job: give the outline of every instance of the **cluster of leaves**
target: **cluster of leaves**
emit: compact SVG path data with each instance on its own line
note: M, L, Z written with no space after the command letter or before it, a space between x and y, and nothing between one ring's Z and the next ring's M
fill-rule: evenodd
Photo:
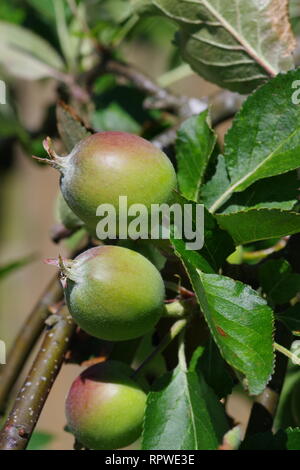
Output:
M256 395L263 391L273 372L274 360L273 345L274 315L295 333L299 325L298 304L277 313L277 306L286 306L296 297L300 287L299 274L294 273L289 263L283 258L267 260L259 265L258 280L264 296L246 284L219 274L220 267L224 269L228 255L234 251L234 246L252 243L252 249L258 241L270 239L273 245L278 238L300 232L298 211L294 210L297 204L297 175L295 171L299 164L298 136L299 132L299 106L291 104L292 82L300 76L298 71L276 77L250 96L236 117L225 139L224 156L216 153L216 137L209 123L208 110L185 121L179 130L176 145L179 187L182 201L203 202L213 213L205 211L205 244L203 249L197 252L186 250L184 242L173 238L172 243L176 253L185 267L212 335L210 342L196 349L189 365L184 361L179 361L178 366L157 382L149 395L144 427L143 446L147 449L198 449L217 448L228 427L225 412L217 400L230 393L235 382L234 375L227 370L226 362L237 373L251 394ZM267 434L268 446L283 445L284 439L276 436L274 443ZM239 128L249 122L256 126L252 132L249 125L246 132L241 132ZM260 132L265 136L264 145L258 136ZM250 156L256 156L252 165Z
M162 374L166 369L165 357L161 356L158 375L162 375L149 393L145 418L142 444L144 449L217 449L230 427L221 399L229 395L239 379L251 395L257 395L263 391L274 371L274 329L275 319L296 335L300 329L298 294L300 290L300 274L296 272L292 261L285 259L285 250L273 259L265 259L268 246L271 250L283 238L300 233L300 215L298 209L298 185L297 170L300 160L300 106L293 101L294 85L300 78L300 70L286 71L292 67L293 38L286 13L287 1L272 0L261 10L261 2L238 2L210 0L161 0L125 2L121 0L101 2L91 0L80 4L83 21L89 20L92 36L107 45L116 44L128 31L133 11L162 15L173 20L179 29L178 42L182 56L198 74L223 87L242 93L252 92L236 116L225 138L224 149L221 153L207 110L186 120L179 129L175 146L180 201L205 204L205 243L203 249L196 251L187 250L184 241L172 238L171 243L178 258L177 271L183 266L195 293L210 334L191 347L188 343L189 335L187 330L185 347L180 346L177 360L168 361L168 373ZM55 41L47 42L34 32L19 25L27 20L17 7L11 9L11 21L18 24L2 22L0 32L2 40L0 61L11 74L33 79L53 77L63 81L74 68L83 73L93 65L92 53L85 61L86 35L73 33L79 30L78 18L73 18L68 7L62 1L48 2L46 6L32 0L29 7L39 12L51 29L56 23L59 42L58 53L55 48ZM104 75L94 83L94 107L89 118L95 130L121 130L145 135L151 137L168 124L160 112L144 110L142 105L145 96L129 86L119 85L112 75ZM300 448L300 429L284 429L299 424L278 420L279 433L254 436L242 443L242 448ZM59 107L57 115L60 134L66 148L70 148L88 132L63 107ZM250 252L261 252L253 283L244 276L230 277L230 259L246 264ZM113 356L128 361L136 360L139 343L135 341L114 347ZM9 130L22 133L22 127L4 118ZM155 262L166 272L166 265L155 251ZM147 347L143 348L143 356L152 348L152 339L147 338ZM86 12L96 10L100 13L89 18ZM152 129L145 131L145 122L151 122ZM136 245L134 249L145 250L145 246ZM154 251L150 249L149 258L154 259ZM142 26L137 21L136 32ZM264 31L264 38L256 32ZM129 100L131 109L126 109Z
M210 81L226 88L243 93L251 91L268 78L275 75L280 71L288 70L292 65L292 54L295 44L288 17L288 0L274 0L262 6L260 1L248 3L212 0L152 0L152 5L156 7L159 12L166 15L177 23L179 27L178 43L184 60L198 73Z
M188 199L202 202L216 214L206 216L205 230L208 230L208 220L212 219L232 237L235 245L243 245L267 239L274 239L300 232L300 217L298 212L293 210L297 203L297 174L294 170L299 166L299 106L292 103L292 84L300 75L298 71L280 75L260 88L249 97L235 119L225 139L224 155L219 155L216 160L214 172L209 171L209 179L205 176L211 160L214 156L215 137L209 125L207 112L191 118L183 124L179 132L176 146L178 162L178 180L182 194ZM284 306L297 296L300 288L300 277L283 258L266 261L260 265L259 279L264 298L247 285L219 274L218 270L228 254L223 233L215 227L214 238L214 254L208 248L210 237L205 234L205 248L198 253L185 250L184 244L177 240L173 240L175 251L185 266L214 340L226 362L246 377L246 384L251 394L259 394L267 384L273 371L273 313L270 307ZM200 367L200 379L193 378L193 372L184 370L180 365L169 377L167 386L150 394L145 424L144 441L145 448L178 448L182 449L211 448L218 433L224 431L223 422L211 412L209 424L201 413L210 409L208 403L201 405L201 400L207 400L207 392L199 385L195 386L194 380L206 380ZM297 304L276 316L294 332L299 328L299 309ZM223 258L216 259L218 242L222 247ZM180 433L175 423L183 427L186 422L186 433ZM206 433L201 432L201 425L205 425ZM213 409L216 414L218 409L215 402ZM185 381L180 386L176 385L178 381ZM209 442L204 443L203 433ZM178 412L182 405L182 415ZM212 390L208 397L213 397ZM194 415L191 423L190 414Z

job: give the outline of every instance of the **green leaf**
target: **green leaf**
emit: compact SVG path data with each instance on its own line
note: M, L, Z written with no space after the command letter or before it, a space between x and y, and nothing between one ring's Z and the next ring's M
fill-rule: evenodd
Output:
M18 25L13 24L0 21L0 62L6 69L11 74L18 77L28 79L38 79L46 77L56 77L58 71L65 67L61 58L48 42L31 31Z
M300 290L300 274L291 272L293 271L289 263L284 259L278 259L274 260L270 260L262 264L259 268L259 280L264 292L267 296L269 301L274 304L282 304L286 303L294 297Z
M187 251L188 255L186 256L191 256L195 261L197 267L203 271L212 273L218 270L222 265L226 259L234 250L233 240L226 231L220 229L214 217L204 208L204 245L202 249L197 252L190 250ZM195 207L196 202L189 201L182 196L176 193L175 196L176 202L182 204L191 204ZM183 240L178 240L172 239L172 242L175 247L184 248L185 244ZM195 218L195 212L193 209L193 230L199 230L199 223L197 224Z
M35 255L30 255L8 263L4 265L0 266L0 280L1 280L12 273L12 272L17 270L25 266L31 262L35 259Z
M0 105L0 136L5 138L10 137L18 136L19 140L23 142L27 140L27 135L26 131L20 123L13 107L7 103Z
M26 15L24 7L22 8L16 5L11 4L11 2L1 2L0 7L0 17L1 19L12 23L16 23L19 24L23 22Z
M216 449L221 442L223 436L228 429L224 409L213 392L207 385L201 375L187 371L178 365L176 369L159 380L155 391L150 392L148 396L144 422L143 439L143 449L150 450L203 450Z
M64 0L51 0L54 8L56 28L60 46L64 57L68 65L68 70L76 70L76 62L78 58L80 47L80 43L79 43L82 39L77 37L71 33L70 29L67 23L67 10Z
M300 232L300 214L294 212L284 211L277 209L252 209L229 214L216 214L215 217L220 227L229 233L237 245L245 244L255 241L281 237L294 234Z
M278 405L276 413L274 420L274 430L284 429L289 427L293 427L297 425L295 418L297 421L297 416L295 416L293 406L293 398L297 392L300 382L300 371L299 366L294 366L288 370L284 382L283 387L281 391Z
M281 321L289 330L291 330L294 335L299 336L300 336L300 304L298 303L296 304L285 311L280 313L276 314L277 319Z
M121 23L127 19L132 13L132 9L131 2L127 0L85 0L85 4L88 17L88 20L95 22L101 20L103 20L117 24Z
M263 298L258 295L256 291L244 284L223 276L214 274L205 274L192 264L187 256L187 251L176 252L181 259L190 278L201 308L215 341L225 361L246 376L249 392L255 395L260 393L268 382L273 371L274 354L273 349L273 316L272 311Z
M178 172L177 176L180 190L185 197L194 201L199 201L199 191L204 175L208 163L216 143L216 135L210 126L208 110L201 112L198 116L192 116L183 123L178 131L176 143L176 157L178 165Z
M284 435L285 436L281 439L285 441L285 448L288 450L300 450L300 428L290 428L285 431L286 432L281 431L281 433L279 430L278 435L280 436Z
M38 14L42 16L45 19L50 22L54 22L55 20L55 12L54 5L52 0L48 2L42 2L39 0L27 0L27 2L30 6L36 10Z
M62 102L57 105L56 111L57 123L58 130L61 138L65 146L67 151L70 152L77 143L84 138L92 133L87 129L82 121L71 107Z
M214 217L205 209L204 216L204 244L203 248L200 252L202 256L204 256L214 269L216 271L220 268L229 255L234 251L234 245L232 239L227 232L219 228Z
M251 209L272 208L276 209L289 210L293 209L298 200L299 186L299 182L296 171L293 171L288 173L260 180L256 182L244 191L238 193L234 193L227 203L226 202L222 208L222 214L226 214Z
M222 197L226 190L230 184L229 175L228 177L226 166L225 159L223 155L219 155L217 160L217 164L214 173L211 178L201 189L201 195L200 199L203 204L208 208L212 206L216 200Z
M202 374L207 384L212 388L214 392L220 399L225 397L230 394L233 388L234 384L233 376L230 374L228 366L222 357L214 341L210 338L203 352L203 347L198 348L195 352L191 361L190 369Z
M281 70L285 71L293 66L292 53L295 47L295 40L290 27L288 15L288 0L271 0L263 3L259 0L246 1L218 0L153 0L153 4L180 26L179 43L182 55L185 61L189 63L194 70L208 80L225 88L247 94L271 76L275 76Z
M92 124L94 128L100 131L120 131L138 134L141 132L141 125L131 116L116 102L112 102L104 109L97 110L93 113L92 120Z
M185 243L183 240L177 239L172 239L171 242L177 253L184 252L186 253L186 258L192 265L196 266L203 271L209 273L214 273L215 271L211 265L208 262L205 257L206 256L202 256L201 252L197 252L193 250L186 250L185 247Z
M159 11L155 5L153 5L152 0L129 0L129 2L132 6L132 10L139 15L146 14L146 15L151 14L155 15L159 14Z
M35 431L31 437L28 445L27 450L42 450L44 449L53 441L54 437L53 435L47 432L37 431Z
M243 191L256 181L265 178L288 172L300 166L300 107L293 103L293 83L300 78L300 69L284 74L280 74L259 89L248 98L235 118L232 126L225 138L225 162L230 181L227 187L211 206L210 210L215 211L235 192Z

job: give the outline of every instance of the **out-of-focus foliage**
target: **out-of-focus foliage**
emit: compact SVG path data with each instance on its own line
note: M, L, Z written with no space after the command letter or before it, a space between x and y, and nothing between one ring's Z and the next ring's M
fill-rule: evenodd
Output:
M0 281L14 271L19 269L31 262L33 261L34 257L32 254L31 256L27 256L23 258L10 262L4 265L0 266Z
M46 449L53 440L55 436L47 432L37 431L35 432L34 432L30 440L29 444L27 448L29 450L42 450Z

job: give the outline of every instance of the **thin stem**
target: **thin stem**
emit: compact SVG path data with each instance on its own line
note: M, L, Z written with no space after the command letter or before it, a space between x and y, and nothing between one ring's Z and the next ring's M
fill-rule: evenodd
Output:
M62 288L56 276L55 276L37 303L32 312L21 329L13 345L8 357L6 365L1 366L0 375L0 412L1 414L5 412L5 408L9 394L19 375L33 347L40 335L43 329L45 321L49 314L49 306L59 301L63 296Z
M232 194L233 193L235 189L241 182L242 181L238 181L238 182L231 186L213 203L209 209L209 210L212 214L216 212L216 210L220 208Z
M292 341L292 336L290 333L282 324L278 323L276 330L276 342L274 343L274 347L277 352L275 355L275 370L267 386L261 394L256 397L251 412L246 433L247 436L259 433L267 432L273 430L273 424L277 409L287 369L288 361L286 354L282 354L283 351L286 352L290 346ZM286 345L281 347L277 342Z
M187 320L185 319L180 319L173 324L170 330L166 335L161 341L159 344L143 362L135 371L133 374L134 377L138 375L139 375L143 368L151 362L153 358L157 356L160 353L172 342L174 338L176 338L181 331L185 328L187 324Z
M259 250L251 252L245 252L241 255L244 261L251 260L262 259L285 248L288 242L290 237L286 236L279 240L276 244L269 248L261 250Z
M114 48L118 47L122 42L130 31L131 31L138 21L139 20L139 16L137 15L133 15L129 17L129 18L116 34L112 41L111 47L112 46Z
M141 71L137 69L133 66L123 62L113 59L109 58L105 63L105 68L106 72L114 73L122 76L128 79L139 89L150 95L154 96L158 99L164 103L164 106L173 106L177 107L182 105L182 101L181 97L176 96L167 90L161 87L153 80L148 76Z
M41 347L33 363L30 371L25 381L16 398L12 411L11 411L0 435L0 450L24 450L27 446L33 431L35 427L45 402L62 364L69 345L69 341L75 326L67 309L64 305L61 310L55 315L55 323L47 330Z
M185 353L185 340L184 342L185 336L185 330L182 330L179 336L179 340L178 357L179 363L182 369L182 370L187 371L187 365Z
M274 345L274 349L286 356L288 359L292 360L293 363L300 366L300 361L299 357L283 346L275 342Z
M159 77L157 81L160 86L164 87L168 87L174 83L187 77L193 74L194 73L189 65L185 63L183 63L177 67L165 73Z
M111 73L129 80L134 86L149 96L144 103L145 108L158 109L171 109L182 118L184 118L200 112L207 108L207 99L202 100L195 97L191 98L181 95L177 95L170 91L162 87L154 80L134 66L116 59L112 55L110 50L102 51L102 61L99 63L90 71L86 75L88 85L91 85L98 76L104 73Z

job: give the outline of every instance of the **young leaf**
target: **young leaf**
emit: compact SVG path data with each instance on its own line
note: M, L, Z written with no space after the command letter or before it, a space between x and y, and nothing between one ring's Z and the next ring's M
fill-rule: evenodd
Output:
M300 428L288 428L287 430L278 432L278 438L281 438L282 442L284 441L285 447L288 450L300 450Z
M61 101L58 104L56 110L57 125L60 136L65 146L67 151L70 152L77 143L84 138L92 133L87 129L82 121L71 107Z
M235 191L243 191L256 181L265 178L288 172L299 167L300 163L300 107L293 102L294 82L300 78L300 70L295 70L284 74L280 74L259 89L247 99L241 110L236 116L232 126L225 138L225 162L230 181L226 189L215 201L209 209L214 213Z
M226 166L225 159L223 155L219 155L218 158L217 163L214 174L208 182L202 186L200 196L200 201L208 208L212 206L216 200L222 197L226 190L230 184L230 180L227 171Z
M179 364L173 372L166 375L157 383L156 390L149 393L147 401L144 424L142 448L146 450L208 450L217 448L228 428L226 417L222 406L217 398L205 382L203 377L199 374L187 371Z
M177 253L182 260L191 280L201 308L212 333L214 339L223 357L228 363L246 376L249 392L255 395L261 392L269 380L273 370L274 355L273 350L273 316L272 311L263 298L258 295L256 291L244 284L223 276L214 274L205 274L191 264L184 251L178 252Z
M195 260L197 267L205 272L209 272L211 273L217 271L222 265L226 259L234 250L233 240L226 231L220 229L214 217L204 208L204 245L202 249L197 252L191 250L186 252ZM176 202L180 204L191 204L195 205L195 203L186 199L177 193L175 194ZM194 217L195 212L193 210L193 230L200 231L199 222ZM185 246L183 240L174 240L173 241L174 246L183 247Z
M226 259L234 250L234 246L232 238L229 236L228 232L219 228L217 223L213 216L205 209L204 216L204 244L203 248L200 252L201 255L205 257L214 269L216 271L220 268Z
M210 273L214 273L215 272L214 268L210 265L205 256L206 255L203 256L200 251L197 252L193 250L186 250L185 247L185 243L183 240L177 239L172 239L172 244L176 251L177 252L185 252L187 260L193 265L196 266L204 272Z
M286 303L294 297L300 290L300 274L291 272L293 271L289 263L284 259L278 259L274 260L270 260L262 264L259 269L259 280L263 290L272 304L282 304Z
M56 71L65 68L61 58L47 41L37 35L29 30L18 25L13 24L0 21L0 62L13 75L21 78L30 79L38 79L46 77L56 76Z
M215 216L218 223L221 228L229 233L237 245L245 244L255 241L281 237L294 234L300 232L300 214L295 212L283 211L276 209L251 209L249 210L227 214L216 214Z
M287 210L292 210L296 203L297 203L299 191L299 182L296 171L293 171L288 173L263 179L256 182L244 191L236 193L234 193L227 203L225 203L221 210L222 214L226 214L251 209L258 209L265 208Z
M183 123L178 132L176 143L176 155L178 166L178 172L177 176L179 185L181 192L186 198L197 202L199 199L199 192L200 188L206 168L216 143L216 135L210 126L208 110L205 110L197 116L192 116Z
M233 376L230 374L228 366L220 354L218 348L212 338L210 338L203 352L200 354L202 347L198 348L195 352L191 361L190 370L194 370L198 373L202 374L207 384L212 388L214 392L220 399L225 397L230 394L234 385Z
M194 70L208 80L218 84L222 87L243 93L250 92L270 76L274 76L281 70L285 71L293 66L292 53L295 47L295 40L290 25L288 15L288 0L271 0L262 3L261 0L243 1L221 0L153 0L153 4L157 6L162 12L177 22L180 27L179 41L182 54L185 61L189 63Z
M277 408L276 414L274 418L274 430L285 429L289 427L293 427L297 425L297 416L294 415L293 398L299 386L300 382L300 371L299 366L295 365L293 367L289 367L285 377L283 386L280 395L279 402Z
M92 124L95 129L101 131L108 131L115 130L119 131L140 134L142 126L126 111L116 102L112 102L103 109L99 109L94 112L92 118Z

